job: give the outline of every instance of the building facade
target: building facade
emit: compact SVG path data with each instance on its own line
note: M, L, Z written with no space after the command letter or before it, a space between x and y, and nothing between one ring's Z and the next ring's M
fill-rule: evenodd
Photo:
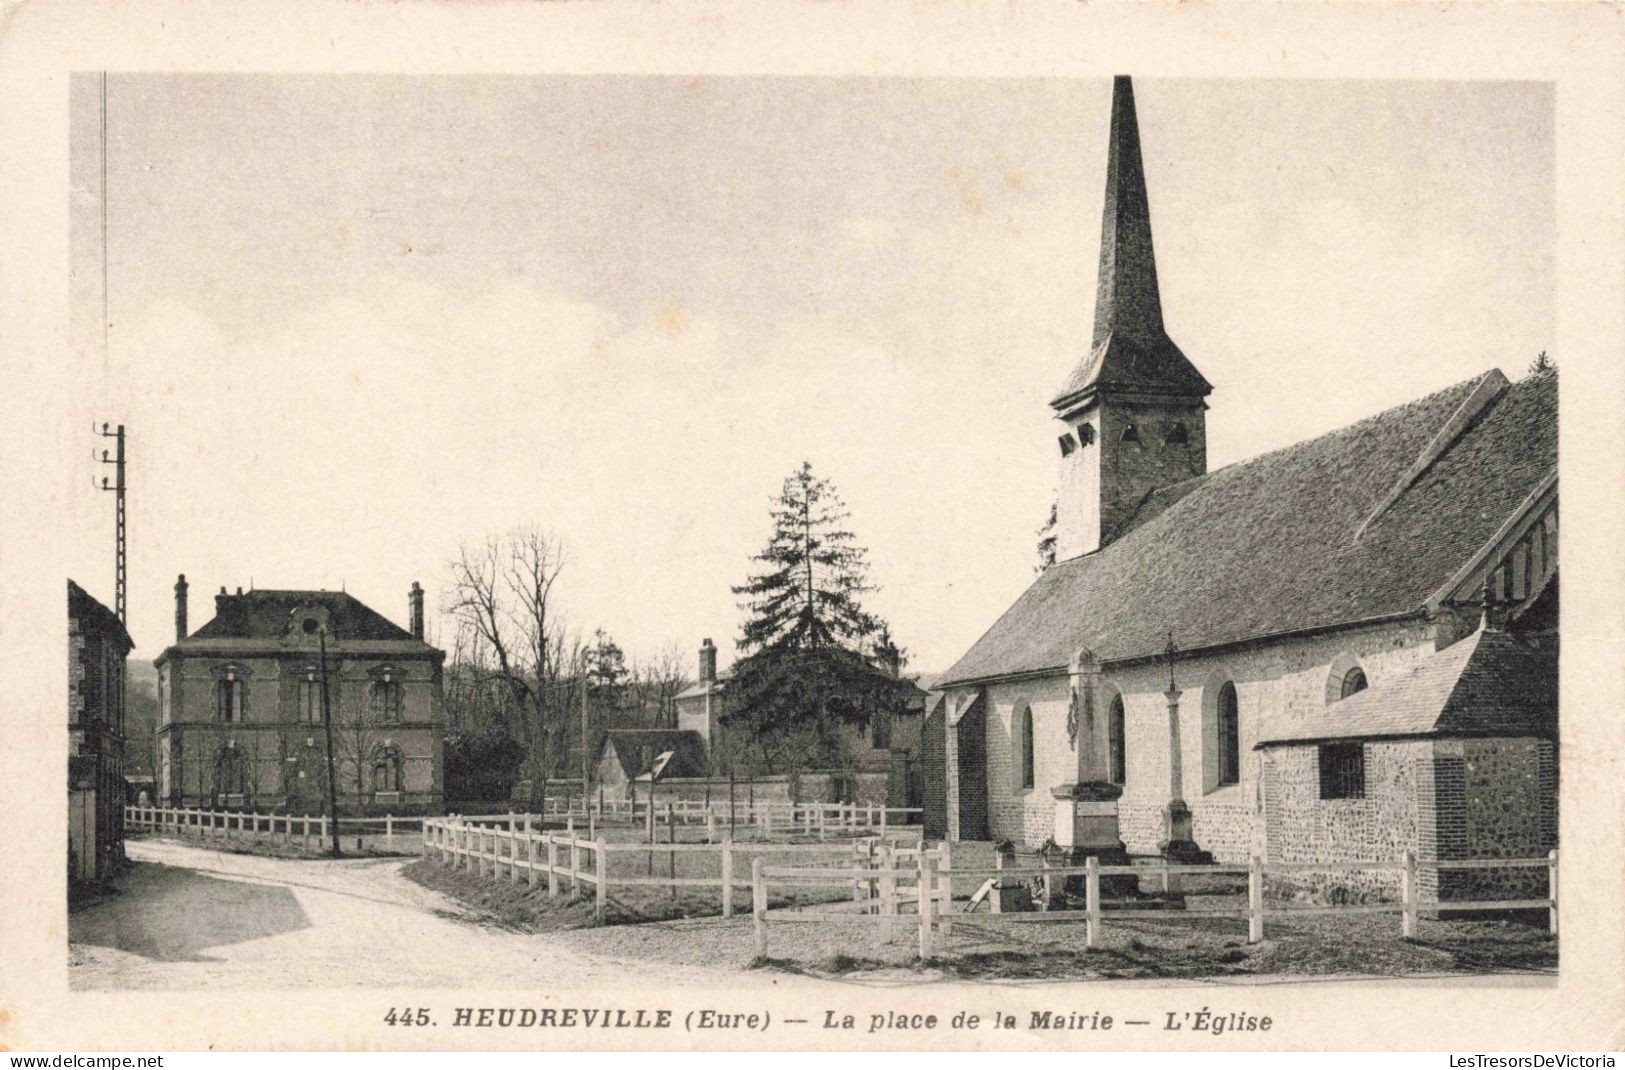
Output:
M118 616L69 579L67 593L68 650L69 804L68 867L70 883L93 883L105 880L124 859L123 831L126 682L126 660L134 645Z
M1551 370L1511 383L1497 370L1307 442L1210 473L1204 452L1210 385L1165 333L1132 89L1121 77L1114 90L1095 326L1089 351L1051 403L1061 469L1054 532L1057 559L937 684L926 735L942 734L941 814L927 816L953 837L1238 862L1254 855L1302 861L1392 860L1405 849L1433 858L1543 854L1555 844L1556 617L1535 608L1557 597L1557 379ZM1466 649L1504 651L1508 643L1545 651L1517 663L1543 681L1536 691L1463 684L1477 697L1446 721L1437 707L1398 721L1390 714L1417 674L1433 679L1441 664L1486 665ZM1497 790L1519 800L1518 836L1459 831L1457 817ZM1453 797L1436 771L1471 767L1485 784ZM1499 619L1549 619L1548 634L1508 636Z
M330 769L340 813L439 813L443 806L443 652L423 641L423 590L414 582L409 595L410 630L399 627L346 593L326 591L250 590L216 595L214 618L193 633L187 630L187 584L183 574L176 585L176 642L158 656L159 696L157 793L168 805L317 814L327 810ZM333 746L329 747L326 717L331 716Z

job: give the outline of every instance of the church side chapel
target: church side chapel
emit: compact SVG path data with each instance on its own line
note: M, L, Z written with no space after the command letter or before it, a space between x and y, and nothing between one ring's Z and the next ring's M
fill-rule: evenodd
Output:
M1541 369L1511 383L1498 369L1305 442L1209 473L1204 443L1212 386L1164 328L1131 80L1115 79L1095 316L1089 350L1050 404L1060 466L1053 562L937 683L925 724L943 733L942 823L949 838L1059 846L1073 859L1154 856L1183 861L1392 862L1412 850L1423 864L1420 893L1429 900L1471 897L1545 874L1513 870L1427 871L1428 860L1539 857L1557 845L1557 372ZM1397 871L1304 878L1331 894L1383 894L1398 887Z

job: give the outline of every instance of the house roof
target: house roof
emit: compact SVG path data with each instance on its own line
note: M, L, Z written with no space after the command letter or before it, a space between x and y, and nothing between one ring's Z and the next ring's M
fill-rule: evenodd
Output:
M347 593L322 590L262 590L217 596L217 615L192 633L187 639L221 639L225 638L278 639L288 633L292 616L299 610L313 606L325 607L333 636L340 640L414 640L410 632L392 622Z
M648 754L650 766L663 753L671 752L673 756L661 771L662 777L704 775L705 741L698 732L690 730L652 729L617 729L606 732L605 747L613 753L628 778L633 780L650 772L642 757Z
M1340 739L1429 736L1550 735L1556 730L1557 692L1557 643L1550 637L1521 637L1505 631L1482 629L1446 648L1407 673L1373 685L1279 731L1259 743L1259 747Z
M99 630L109 633L124 643L126 655L135 646L123 623L115 613L70 579L67 583L68 591L68 613L70 617L90 622Z
M1417 612L1557 468L1556 372L1537 373L1509 386L1494 371L1312 440L1149 493L1123 531L1100 550L1049 567L937 683L938 687L1021 674L1062 670L1081 647L1105 662L1154 656L1166 647L1171 630L1178 648L1185 651Z

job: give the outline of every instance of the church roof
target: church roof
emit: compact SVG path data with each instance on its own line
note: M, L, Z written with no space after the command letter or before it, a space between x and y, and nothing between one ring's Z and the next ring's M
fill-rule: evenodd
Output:
M261 590L217 597L217 615L193 633L187 639L279 639L288 632L293 614L302 607L318 605L326 608L333 635L340 640L415 640L410 632L392 622L347 593L322 590Z
M1259 743L1258 747L1329 740L1428 736L1551 735L1555 732L1557 704L1557 647L1553 638L1524 638L1505 631L1484 628L1446 648L1405 674L1373 685L1325 708L1324 712L1296 722Z
M1098 551L1050 566L938 683L939 687L1019 674L1062 670L1081 647L1107 662L1154 656L1165 648L1170 633L1183 651L1417 612L1557 468L1556 372L1538 373L1510 386L1494 371L1324 436L1152 492L1116 538Z
M1167 335L1163 324L1146 186L1131 79L1120 75L1114 82L1095 314L1090 349L1059 390L1051 404L1064 410L1082 403L1098 391L1204 398L1213 388Z

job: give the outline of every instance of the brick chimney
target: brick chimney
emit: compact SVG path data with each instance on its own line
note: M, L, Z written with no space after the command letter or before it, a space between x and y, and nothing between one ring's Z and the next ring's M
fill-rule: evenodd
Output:
M175 597L175 618L176 638L177 642L183 641L188 635L188 585L184 574L180 574L174 587Z
M216 607L215 613L218 618L226 613L229 597L226 586L222 585L218 593L215 597Z
M410 618L410 631L413 637L420 640L424 638L423 590L418 582L413 581L409 594Z
M699 663L700 683L705 684L714 684L717 679L717 650L710 638L705 638L702 642L699 653Z

